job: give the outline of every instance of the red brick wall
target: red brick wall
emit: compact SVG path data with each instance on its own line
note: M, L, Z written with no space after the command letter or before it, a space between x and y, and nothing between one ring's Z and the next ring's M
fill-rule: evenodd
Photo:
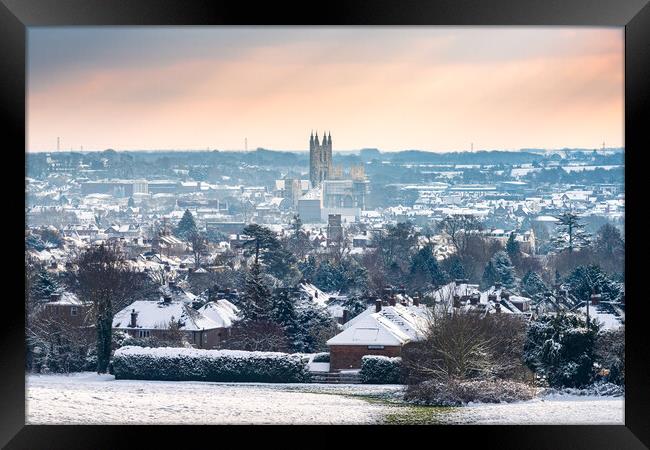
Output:
M351 346L338 345L340 346L330 346L330 371L336 371L344 369L361 369L361 358L365 355L378 355L390 357L395 357L400 356L401 350L401 346L385 346L384 349L368 349L367 345Z

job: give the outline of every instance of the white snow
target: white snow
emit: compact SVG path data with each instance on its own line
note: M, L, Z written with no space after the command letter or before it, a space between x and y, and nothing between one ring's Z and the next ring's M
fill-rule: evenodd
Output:
M404 386L395 385L293 384L181 382L117 380L112 375L98 375L92 372L68 375L28 375L26 382L26 424L317 424L355 424L380 423L386 414L395 413L399 407L348 397L352 395L378 395L392 397L399 396ZM624 424L624 398L569 395L553 395L525 402L505 404L477 404L435 413L438 420L444 423L473 424Z
M313 385L287 385L190 382L135 381L129 380L109 380L92 376L70 377L58 375L29 376L27 382L26 423L31 424L353 424L376 423L381 419L385 406L339 395L322 395L324 388L317 388ZM339 391L356 388L343 385L335 385ZM312 392L300 392L301 386Z
M471 404L465 407L457 409L448 414L441 415L440 418L444 423L461 424L549 424L575 425L582 424L589 425L624 424L624 397L609 397L566 395L538 398L530 401L513 403L489 404Z

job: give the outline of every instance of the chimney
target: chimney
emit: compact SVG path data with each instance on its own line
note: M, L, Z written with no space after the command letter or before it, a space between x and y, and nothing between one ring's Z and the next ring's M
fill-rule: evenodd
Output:
M501 311L501 306L498 302L495 306L495 309L496 313L500 313Z
M510 293L504 290L502 292L501 290L500 296L502 299L509 300L510 294Z
M497 297L496 294L488 294L488 301L496 302L497 301Z
M349 311L346 309L344 309L343 312L342 323L344 324L348 322L349 318Z
M382 308L382 303L381 299L377 299L375 302L375 312L380 312Z
M470 297L470 302L472 305L476 305L479 303L480 299L480 295L478 294L472 294Z
M172 299L171 295L165 294L163 297L163 302L166 304L170 304L172 300Z
M396 302L395 296L391 294L389 298L389 305L391 306L395 306Z
M462 281L461 279L455 279L455 284L456 286L460 286L460 285Z
M453 306L454 308L458 308L461 306L460 301L460 296L456 294L453 297Z
M134 310L136 309L132 309L130 327L135 328L137 324L137 317L138 313Z
M59 300L61 296L61 294L59 293L51 293L49 299L50 302L55 302Z
M420 299L419 294L416 294L413 298L413 306L419 306L419 301Z

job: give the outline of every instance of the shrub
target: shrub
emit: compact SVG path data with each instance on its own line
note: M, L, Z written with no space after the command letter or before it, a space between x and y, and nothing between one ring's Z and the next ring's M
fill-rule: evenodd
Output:
M402 366L400 357L396 357L392 358L384 356L372 355L367 355L362 357L360 375L362 383L371 384L398 384L402 382Z
M598 329L592 322L587 329L586 321L576 314L562 314L560 315L544 315L530 324L527 334L527 339L524 346L524 361L537 375L545 377L551 387L582 387L592 382L595 375L594 364L594 344Z
M298 355L268 352L254 352L223 350L206 350L186 348L147 348L127 346L116 350L113 360L113 368L116 379L132 379L178 381L264 382L273 382L292 383L309 381L309 374L302 357Z
M330 361L330 354L326 352L322 352L324 353L319 353L315 355L312 361L312 362L316 363L320 362L325 363L329 363Z
M435 380L430 380L414 385L409 385L405 394L405 399L413 403L437 406L461 406L470 402L495 403L520 401L532 399L536 394L536 389L528 384L513 381L497 380L481 380L461 381L451 380L446 382Z

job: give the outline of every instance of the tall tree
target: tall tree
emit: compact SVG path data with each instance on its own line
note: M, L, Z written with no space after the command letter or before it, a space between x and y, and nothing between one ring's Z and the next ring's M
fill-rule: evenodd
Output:
M139 278L134 273L129 271L123 254L116 248L102 244L101 246L88 248L79 258L77 262L77 278L80 297L84 300L92 303L97 335L97 373L107 373L111 352L113 314L125 306L133 291L138 289L136 283Z
M498 251L493 256L487 265L483 275L483 283L486 288L494 284L494 282L500 282L505 287L511 288L515 286L514 268L507 253L504 251Z
M514 232L511 232L509 236L508 240L506 244L506 251L513 262L519 256L520 250L519 242L516 241Z
M183 239L187 239L191 234L197 231L196 223L192 214L188 209L186 209L183 216L179 222L175 231L176 236Z
M241 310L244 321L253 321L266 320L270 315L271 297L271 293L265 282L260 266L259 262L254 262L246 275L244 291L241 298Z
M201 259L203 255L207 249L207 239L204 233L194 230L189 233L187 238L191 245L192 253L194 257L194 265L197 270L201 265Z
M553 247L557 252L567 251L571 253L588 245L590 238L589 234L584 231L585 226L580 219L578 215L570 211L568 211L559 216L555 231L555 235L552 240Z

